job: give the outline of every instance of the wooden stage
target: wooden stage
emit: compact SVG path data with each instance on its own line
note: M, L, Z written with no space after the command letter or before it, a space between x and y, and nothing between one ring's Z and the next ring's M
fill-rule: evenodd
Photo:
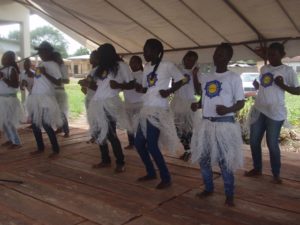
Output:
M51 225L210 225L231 225L238 224L273 225L277 224L292 225L300 224L300 154L283 152L282 157L282 170L283 184L277 185L271 183L270 168L267 152L264 155L264 175L259 178L247 178L242 175L244 171L239 171L236 176L236 190L235 207L231 208L224 205L223 183L217 168L215 175L215 194L207 199L197 199L194 194L203 189L203 185L198 166L183 162L173 156L165 155L173 180L173 186L165 190L156 190L155 187L159 180L142 183L137 183L136 179L145 174L143 166L135 150L124 150L126 157L126 173L117 174L113 172L114 167L102 169L92 169L91 164L99 162L99 151L97 145L87 144L88 136L86 127L79 124L73 124L70 138L58 137L61 145L61 155L56 159L52 160L47 157L50 153L48 138L44 135L48 147L43 155L31 157L28 152L35 150L35 144L31 130L20 130L21 137L23 142L23 148L16 150L8 150L2 147L0 151L0 179L15 179L24 181L24 184L0 183L0 225L13 225L17 224L28 225L46 224ZM249 147L245 146L245 155L246 169L251 168L250 152ZM124 147L127 143L125 132L120 131L119 136Z

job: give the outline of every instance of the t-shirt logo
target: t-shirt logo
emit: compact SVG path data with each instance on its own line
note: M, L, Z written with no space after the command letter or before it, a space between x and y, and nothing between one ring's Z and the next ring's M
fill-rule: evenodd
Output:
M185 74L184 73L183 83L185 84L189 83L191 79L190 76L191 75Z
M35 78L37 78L37 79L41 77L42 75L40 68L36 68L35 74Z
M265 88L271 86L272 86L274 80L274 76L273 74L268 72L268 73L263 74L261 77L260 81L261 85Z
M210 98L212 98L220 95L220 93L222 90L222 84L221 82L217 80L212 80L214 81L207 82L205 86L206 97L207 95Z
M108 76L108 72L105 70L104 70L101 75L99 79L102 80L106 79Z
M157 74L151 72L151 74L150 72L147 76L147 81L148 87L151 87L155 86L156 83L158 79L157 78Z

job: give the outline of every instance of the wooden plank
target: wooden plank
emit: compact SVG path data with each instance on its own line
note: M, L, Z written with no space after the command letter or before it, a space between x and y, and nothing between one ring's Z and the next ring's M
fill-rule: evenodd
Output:
M65 211L41 201L35 199L31 197L13 190L0 186L0 199L1 205L12 209L18 213L29 216L35 220L39 223L51 225L58 225L67 224L71 225L76 224L84 220L78 216Z

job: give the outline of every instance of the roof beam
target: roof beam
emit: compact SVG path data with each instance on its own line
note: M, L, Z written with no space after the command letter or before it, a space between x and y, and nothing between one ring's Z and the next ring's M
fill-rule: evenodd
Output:
M257 29L241 12L229 1L231 0L223 0L231 10L235 12L242 21L247 24L247 25L251 30L255 32L258 37L259 40L264 40L265 38Z
M126 17L133 21L135 23L142 28L158 39L162 41L164 44L170 48L174 49L174 47L170 44L164 40L154 33L149 29L144 26L139 22L130 16L126 13L116 6L111 2L106 0L104 0L104 1L116 10L122 14Z
M124 50L129 53L133 53L132 52L123 46L106 35L104 34L100 31L91 25L86 22L78 16L74 14L72 9L72 11L69 9L54 1L55 0L49 0L58 7L63 10L67 13L74 17L74 18L78 20L85 25L93 30L106 38L114 44L118 46Z
M294 21L287 11L284 7L282 3L281 4L280 0L275 0L281 9L287 17L297 31L299 33L300 33L300 29L299 28Z
M141 0L141 2L142 2L149 8L162 18L177 30L185 36L196 45L199 47L200 47L199 43L196 41L182 30L168 19L163 15L159 12L152 6L147 2L145 0Z
M179 0L188 10L198 18L209 27L223 39L224 41L229 42L229 40L225 37L211 25L202 17L193 9L183 0Z

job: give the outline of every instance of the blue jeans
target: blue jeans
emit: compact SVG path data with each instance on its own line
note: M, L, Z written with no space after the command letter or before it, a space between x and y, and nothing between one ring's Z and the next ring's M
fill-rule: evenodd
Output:
M16 127L11 123L9 122L5 124L4 123L3 128L4 132L8 140L12 142L12 143L16 145L20 145L21 143L19 136L17 132L17 131Z
M171 177L164 159L158 146L158 139L160 134L160 130L154 126L148 121L147 122L147 137L144 137L144 135L142 131L140 126L139 126L134 142L136 148L146 168L147 174L149 176L155 176L156 174L155 169L150 157L150 153L160 172L160 176L162 181L165 182L169 182L171 181Z
M213 192L214 190L213 178L213 174L210 157L208 153L207 155L201 158L200 163L201 172L205 186L205 190L209 192ZM233 197L234 193L234 177L233 172L229 171L226 166L224 162L224 160L220 160L219 163L219 167L220 167L223 180L224 184L225 195L229 197Z
M282 125L284 121L276 121L269 118L265 114L260 113L259 117L256 122L251 125L250 130L250 144L253 162L254 169L258 171L262 171L262 153L261 142L263 138L265 131L266 135L267 144L269 151L272 170L273 176L279 176L280 174L281 160L279 144L279 137Z

